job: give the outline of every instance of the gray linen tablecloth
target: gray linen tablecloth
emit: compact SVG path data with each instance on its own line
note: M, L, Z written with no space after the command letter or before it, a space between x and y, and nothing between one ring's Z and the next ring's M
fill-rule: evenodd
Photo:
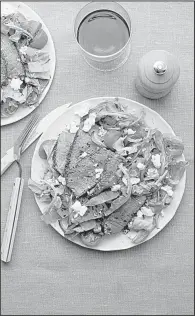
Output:
M2 315L110 315L193 315L193 207L194 198L193 189L193 129L194 125L193 116L194 112L193 103L194 84L193 71L194 66L193 51L193 2L162 3L127 2L121 3L129 13L132 19L133 32L132 37L132 50L129 60L118 70L108 73L99 72L91 68L83 60L79 52L73 36L73 27L75 16L85 2L28 2L29 6L37 12L49 28L55 44L57 61L55 76L50 91L38 110L42 117L58 106L68 102L76 102L93 97L104 96L122 96L140 102L157 111L173 128L176 134L183 138L185 146L185 155L190 164L187 170L187 178L185 194L174 218L161 233L148 242L129 250L107 253L88 250L80 247L64 239L40 220L40 213L33 196L27 187L27 181L30 176L31 161L35 145L34 143L22 156L25 184L22 204L12 259L8 265L2 264ZM163 49L175 54L179 59L181 70L179 81L168 96L158 101L149 100L139 95L135 88L136 64L143 55L153 49ZM4 230L13 181L19 172L15 164L1 178L1 237ZM30 117L28 117L12 125L1 128L2 156L12 145Z

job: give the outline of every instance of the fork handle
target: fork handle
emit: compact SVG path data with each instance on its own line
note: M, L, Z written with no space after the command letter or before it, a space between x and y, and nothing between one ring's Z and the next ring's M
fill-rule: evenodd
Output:
M17 225L19 214L22 196L24 181L24 179L18 177L15 180L12 192L9 209L6 224L2 243L1 248L1 260L5 262L9 262L11 259L12 251L14 243L15 236Z
M1 175L3 175L3 174L14 161L15 161L14 157L14 153L13 146L12 148L8 150L3 158L1 158Z

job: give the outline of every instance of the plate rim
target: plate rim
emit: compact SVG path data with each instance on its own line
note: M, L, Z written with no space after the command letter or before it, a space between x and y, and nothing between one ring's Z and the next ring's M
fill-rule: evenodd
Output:
M17 110L13 115L6 117L1 117L1 127L16 123L17 122L25 118L26 117L39 107L42 102L43 102L49 91L53 81L56 69L56 54L54 42L52 38L51 34L47 26L37 12L33 10L30 6L23 2L10 2L2 1L1 4L6 3L15 7L19 7L20 6L26 8L29 12L29 16L33 11L33 15L37 16L38 20L42 23L44 30L46 30L47 36L51 46L51 55L53 56L52 65L51 70L52 68L52 73L48 83L40 97L40 99L37 105L35 106L28 107L24 108L25 113L22 116L23 111L18 117L14 115L17 114Z
M157 231L150 234L147 239L142 242L138 244L131 244L130 246L126 246L121 248L117 248L107 249L99 248L99 246L94 247L90 247L82 243L82 241L78 240L72 240L65 236L59 224L57 224L57 229L55 224L50 224L51 227L59 234L64 238L69 241L81 247L93 250L100 251L105 251L105 252L125 250L133 248L142 244L146 242L156 236L159 232L165 228L174 217L178 209L183 197L185 191L186 179L186 171L185 171L183 176L178 185L182 185L182 191L180 195L180 199L178 204L174 213L168 222L161 228ZM173 135L175 135L175 134L172 128L169 124L159 113L145 105L134 100L123 97L104 97L100 96L102 97L97 97L86 99L83 100L73 104L69 107L66 110L63 115L69 111L74 112L74 108L78 106L83 103L90 103L90 101L94 101L92 102L98 101L97 105L101 102L105 101L110 99L113 100L117 98L119 99L119 102L123 100L124 100L129 103L131 103L131 102L136 105L147 110L152 113L155 113L163 123L164 124L172 131ZM33 161L40 145L42 142L45 134L49 131L51 127L59 118L57 118L45 131L41 136L38 141L35 148L32 159L31 164L31 175L32 177L33 169ZM38 207L40 212L42 213L38 203L39 199L37 198L35 194L33 194ZM181 159L185 160L185 156L183 154ZM120 234L115 234L115 236L119 236L123 233L118 233Z

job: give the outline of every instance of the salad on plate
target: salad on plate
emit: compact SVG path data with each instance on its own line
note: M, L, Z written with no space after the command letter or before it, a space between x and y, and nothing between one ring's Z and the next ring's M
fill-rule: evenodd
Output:
M92 247L104 242L108 235L125 233L135 245L146 240L153 230L160 228L161 218L166 215L166 207L172 203L175 190L186 169L187 162L181 158L184 150L184 145L179 138L171 134L164 134L156 128L149 127L146 123L144 109L139 116L116 98L113 102L105 100L94 108L86 107L75 113L75 120L64 126L64 130L59 134L57 139L49 139L44 141L39 148L39 155L46 163L47 167L43 176L38 183L29 178L29 187L40 201L44 201L45 207L42 218L48 225L58 222L66 237L72 241L78 235L86 246Z
M42 28L42 24L38 21L27 19L20 11L2 11L1 14L1 117L7 117L12 115L17 111L19 107L35 107L38 105L39 99L50 79L50 57L49 53L45 47L48 41L48 37L46 33Z

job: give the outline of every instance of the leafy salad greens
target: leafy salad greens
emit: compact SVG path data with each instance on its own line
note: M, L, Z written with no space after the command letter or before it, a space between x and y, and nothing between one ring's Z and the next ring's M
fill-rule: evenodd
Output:
M32 20L28 20L21 12L12 12L14 13L2 14L1 19L1 117L6 117L15 113L19 107L24 107L37 106L40 96L50 80L50 57L48 52L43 50L48 41L47 35L42 28L42 23Z
M182 141L177 137L171 134L162 134L160 130L146 126L144 110L138 116L116 99L112 101L106 101L98 105L93 109L82 110L75 114L77 120L64 127L64 131L58 136L57 140L47 140L42 143L39 150L40 157L47 160L48 167L39 183L29 179L29 187L39 199L45 202L45 209L41 218L48 224L58 222L66 237L72 239L79 235L85 245L92 247L103 241L109 234L125 233L135 244L143 242L153 230L159 228L161 216L166 216L166 207L171 204L174 195L174 191L185 171L187 162L181 159L184 148Z

